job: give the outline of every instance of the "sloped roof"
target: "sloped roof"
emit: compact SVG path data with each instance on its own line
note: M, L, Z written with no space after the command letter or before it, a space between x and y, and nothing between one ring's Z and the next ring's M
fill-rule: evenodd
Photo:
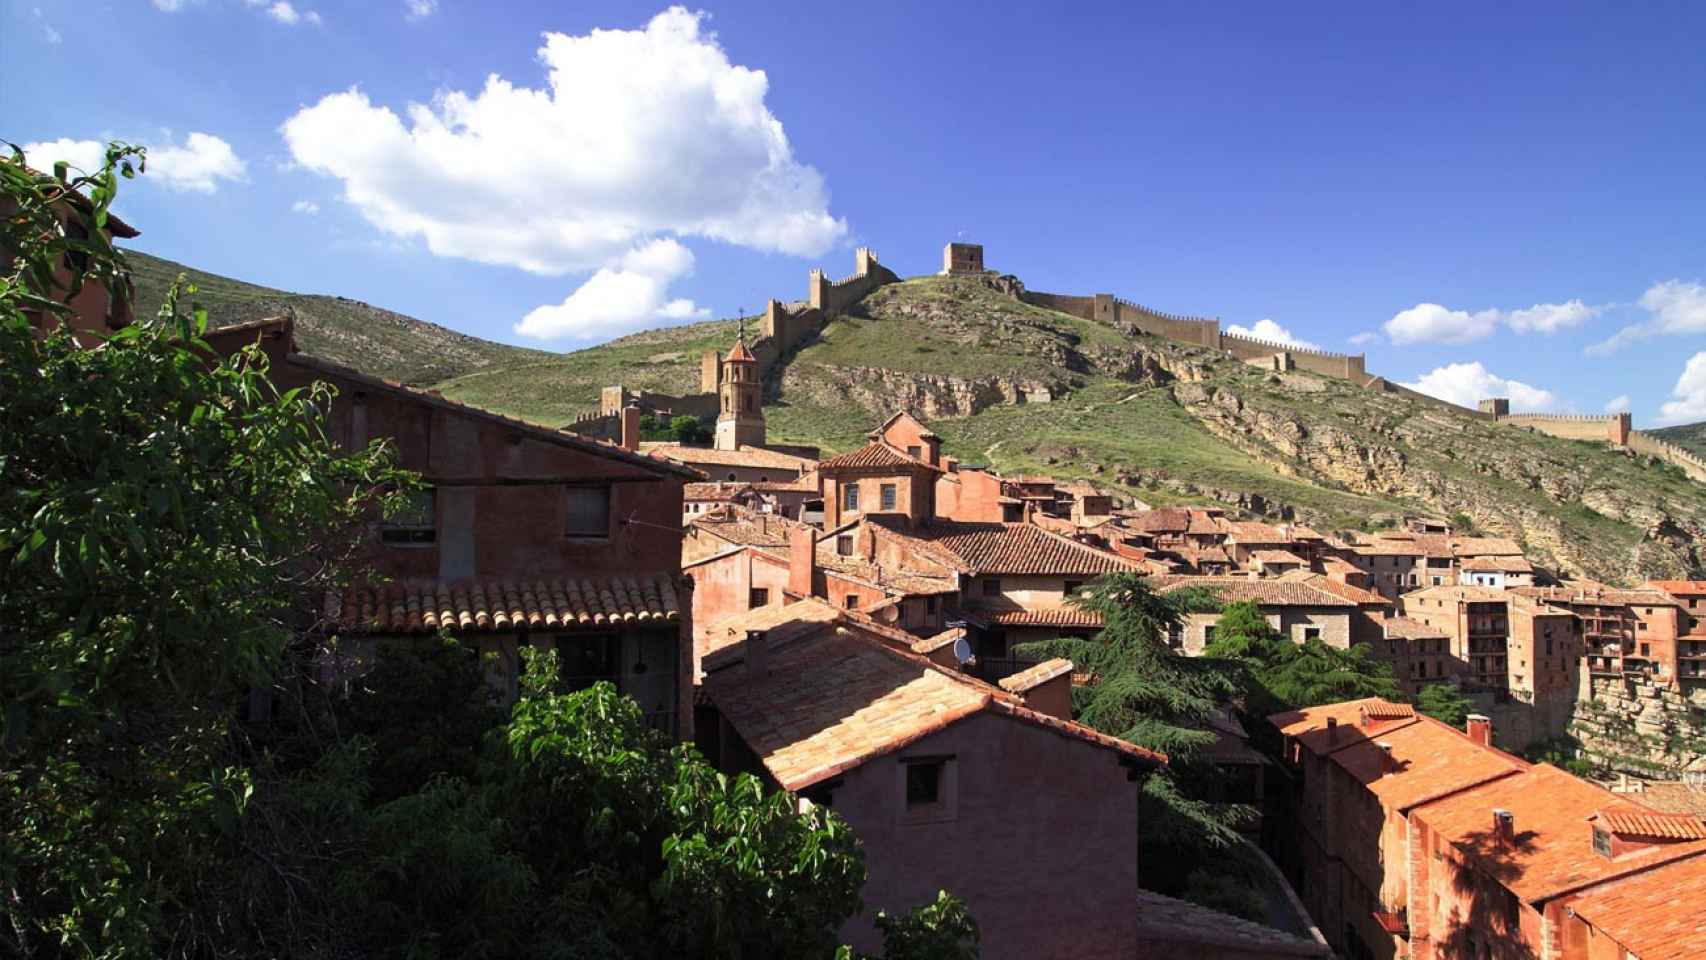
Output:
M938 438L937 434L930 430L926 424L908 411L903 410L892 415L883 422L873 433L879 434L884 433L894 424L903 418L910 420L920 428L918 432L921 438Z
M1473 572L1533 573L1534 566L1523 556L1491 555L1481 555L1464 559L1460 564L1461 570Z
M752 485L744 483L715 481L717 482L698 482L685 484L683 494L684 500L701 501L732 501L742 494L752 492Z
M796 475L814 469L818 461L750 445L741 445L734 451L661 442L645 442L640 444L640 452L649 457L674 463L691 465L747 467L757 469L771 469L793 471Z
M1170 507L1163 507L1141 513L1125 520L1124 525L1135 531L1149 533L1185 532L1192 526L1192 518L1190 512L1184 508Z
M1448 635L1442 631L1421 621L1406 617L1392 617L1381 621L1384 635L1388 639L1418 640L1427 639L1445 639Z
M1165 763L1165 757L1074 723L1049 717L1027 708L1017 696L938 665L909 650L902 651L868 633L863 625L820 600L808 599L776 609L795 615L796 625L772 621L765 638L767 669L755 674L744 661L743 645L732 642L705 658L705 691L785 791L798 791L901 748L971 716L988 712L1025 722L1122 755L1151 767ZM745 623L735 622L729 631L744 636Z
M1164 594L1191 587L1210 589L1223 602L1254 601L1260 605L1275 606L1352 607L1354 603L1337 595L1304 583L1279 579L1258 579L1241 576L1194 576L1166 575L1150 578L1157 592Z
M883 441L874 441L861 448L821 461L818 465L819 473L841 469L870 468L911 468L940 473L941 469L922 460L909 456L904 452Z
M1671 839L1706 839L1706 825L1700 817L1687 814L1643 811L1606 811L1596 816L1612 833L1626 836Z
M1305 565L1305 561L1300 557L1289 551L1277 549L1264 549L1251 551L1251 557L1262 564L1295 564L1300 566Z
M1225 948L1230 956L1253 957L1332 957L1332 951L1327 944L1298 937L1268 926L1228 915L1199 905L1139 888L1136 892L1137 936L1144 944L1177 947L1180 956L1220 956L1213 948ZM1210 947L1211 952L1199 952L1193 947ZM1157 953L1158 957L1172 953Z
M725 358L725 362L757 363L756 359L748 348L743 336L738 338L736 344Z
M1466 557L1494 555L1509 556L1523 554L1520 546L1512 539L1501 537L1482 537L1454 536L1449 539L1453 555L1461 558Z
M1706 580L1650 580L1646 585L1671 594L1690 595L1699 595L1706 594Z
M1297 570L1284 573L1281 579L1299 582L1336 595L1360 606L1368 605L1385 607L1391 605L1391 601L1377 593L1306 570Z
M1569 909L1641 960L1692 960L1700 956L1702 943L1706 943L1706 918L1698 906L1706 901L1706 857L1695 857L1612 884L1607 884L1568 901Z
M573 629L656 623L680 620L679 600L673 578L667 576L551 578L532 580L471 580L461 581L405 580L379 587L354 587L344 593L334 617L342 630L353 633L427 633L441 628L463 631L501 632L519 629Z
M1015 693L1023 693L1047 682L1072 673L1074 666L1071 660L1060 658L1053 658L1001 679L998 684L1001 689Z
M1065 605L1033 609L1012 608L1008 609L993 609L983 608L967 611L967 615L991 625L1008 627L1017 626L1073 628L1099 628L1104 626L1104 617L1099 613Z
M770 514L751 515L719 511L696 516L688 525L688 529L701 531L734 544L775 547L787 546L790 529L804 525Z
M979 523L938 521L918 531L918 537L950 553L961 560L969 572L979 574L1094 576L1139 569L1134 562L1027 523Z
M1290 542L1291 538L1282 530L1270 524L1252 521L1228 521L1225 525L1225 531L1229 539L1239 543L1283 543Z

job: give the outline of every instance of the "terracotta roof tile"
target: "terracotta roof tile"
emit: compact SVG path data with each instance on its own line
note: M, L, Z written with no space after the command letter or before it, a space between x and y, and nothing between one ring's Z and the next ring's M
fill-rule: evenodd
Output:
M1706 595L1706 580L1650 580L1647 585L1671 594L1690 595Z
M774 622L765 638L767 667L760 675L748 671L742 645L730 643L706 659L705 691L785 790L797 791L896 750L973 715L989 711L1124 754L1151 766L1165 763L1165 757L1070 722L1046 716L1023 706L1018 697L972 678L941 668L918 654L900 651L865 631L865 625L818 600L806 599L777 609L804 622L793 628Z
M1288 564L1305 565L1305 561L1290 551L1273 549L1251 551L1251 557L1262 564Z
M1326 944L1298 937L1268 926L1238 918L1198 905L1141 889L1136 892L1137 934L1140 941L1164 949L1155 956L1220 956L1218 951L1203 952L1195 947L1225 948L1226 955L1249 957L1331 957L1333 952Z
M953 645L966 636L966 630L962 627L954 627L942 631L928 638L915 641L911 646L914 652L922 654L929 654L946 646Z
M697 516L688 525L689 529L700 531L734 544L768 547L785 547L788 542L789 530L801 524L783 518L767 514L750 515L737 513L715 512Z
M1190 512L1183 508L1158 508L1127 519L1125 526L1135 531L1151 533L1185 532L1192 526L1192 518Z
M1699 906L1706 902L1706 857L1696 857L1593 889L1567 902L1569 910L1623 947L1632 956L1645 960L1693 960L1701 955L1702 944L1706 944L1706 914Z
M842 469L871 468L913 468L940 473L941 469L912 457L883 441L874 441L859 449L821 461L817 466L820 473Z
M919 538L954 555L974 574L1094 576L1138 569L1136 563L1111 553L1079 543L1031 524L937 522L917 532Z
M815 468L818 461L750 445L741 445L737 450L722 450L671 443L646 442L640 445L640 453L655 459L687 465L729 466L792 471L796 475Z
M1165 594L1191 587L1204 588L1212 592L1223 602L1254 601L1260 605L1276 606L1353 607L1354 603L1337 595L1307 584L1279 579L1258 579L1240 576L1188 576L1173 575L1151 577L1158 593Z
M1235 542L1244 544L1257 543L1288 543L1291 538L1279 528L1269 524L1251 521L1232 521L1226 523L1226 533L1229 539Z
M998 685L1004 690L1015 693L1023 693L1052 680L1071 674L1074 668L1072 661L1064 658L1053 658L1001 679Z
M683 496L684 500L725 502L732 501L741 495L753 491L752 485L744 483L730 483L717 481L689 483L684 486Z
M1284 575L1283 579L1293 580L1336 595L1360 606L1368 605L1385 607L1391 605L1391 601L1374 592L1307 571L1293 571Z
M1445 639L1448 635L1442 631L1423 622L1406 617L1390 617L1381 622L1385 638L1390 639L1416 640L1431 639Z
M1461 562L1460 569L1467 571L1481 571L1531 573L1535 570L1533 565L1523 556L1493 555L1483 555L1467 558Z
M1520 556L1522 551L1519 545L1512 539L1500 537L1479 537L1455 536L1450 538L1450 545L1454 555L1461 558L1487 555Z
M1599 814L1599 819L1612 833L1628 836L1674 839L1706 839L1706 825L1699 817L1686 814L1637 811L1610 811Z
M535 580L401 581L379 587L355 587L344 593L335 616L340 628L351 633L426 633L442 628L459 631L504 632L521 629L574 629L674 621L680 618L679 601L673 579L666 576L589 578L550 578Z
M1075 628L1099 628L1105 625L1101 614L1068 606L1034 609L988 610L968 611L971 615L994 626L1021 626Z

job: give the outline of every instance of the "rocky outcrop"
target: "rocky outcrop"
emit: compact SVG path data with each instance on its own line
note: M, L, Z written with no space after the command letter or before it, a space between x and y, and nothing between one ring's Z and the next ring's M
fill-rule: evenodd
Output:
M1614 772L1650 777L1677 778L1681 773L1706 771L1706 721L1695 713L1706 709L1706 686L1680 692L1662 684L1640 679L1591 678L1590 695L1579 700L1568 731L1589 758Z
M789 399L827 406L852 404L868 410L908 409L928 420L970 416L998 404L1048 403L1069 389L1068 382L992 376L966 377L905 372L873 367L833 367L820 365L808 368L790 367L781 378L781 390Z

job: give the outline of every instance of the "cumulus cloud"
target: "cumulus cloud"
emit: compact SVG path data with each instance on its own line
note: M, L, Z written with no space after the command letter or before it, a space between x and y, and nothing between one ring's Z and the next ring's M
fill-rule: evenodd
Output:
M1353 335L1347 339L1353 346L1364 346L1377 340L1379 335L1373 331L1364 331Z
M1683 282L1678 278L1651 285L1637 302L1650 316L1646 322L1625 326L1610 338L1587 348L1588 354L1608 354L1639 340L1660 335L1686 335L1706 333L1706 286L1699 281Z
M436 12L438 5L438 0L404 0L405 14L406 19L413 21L423 19L431 16Z
M1465 344L1489 337L1496 331L1500 314L1495 310L1484 310L1472 313L1467 311L1449 309L1439 304L1423 302L1396 314L1382 326L1393 343L1400 345L1422 343Z
M320 209L317 203L311 200L299 200L292 204L292 211L298 213L308 215L314 215L319 213Z
M1603 409L1608 414L1613 413L1628 412L1631 408L1631 396L1624 394L1613 398L1606 403Z
M1481 399L1500 397L1510 398L1513 411L1546 412L1555 410L1560 402L1552 392L1495 375L1478 362L1454 363L1434 369L1414 382L1401 384L1408 388L1462 406L1474 408Z
M1225 332L1232 335L1256 339L1304 349L1315 350L1321 349L1317 344L1297 338L1288 329L1268 318L1263 318L1250 327L1235 324L1227 327Z
M1672 391L1672 399L1662 404L1659 419L1660 425L1672 425L1706 420L1706 350L1695 354L1690 358Z
M183 7L186 0L152 0L154 6L161 11L170 13L180 11Z
M63 36L52 24L48 22L42 9L37 6L32 8L32 16L42 31L44 40L51 45L60 45L63 41Z
M182 144L173 144L168 136L163 143L148 144L146 172L141 176L144 182L158 183L175 190L211 194L217 190L219 181L242 181L246 176L246 165L223 138L201 132L190 132ZM44 170L60 159L85 172L97 171L104 160L106 144L100 141L61 139L53 141L25 144L22 149L32 165Z
M654 320L679 321L708 318L709 312L687 299L666 299L670 283L691 273L696 259L690 250L672 238L660 238L633 249L613 265L600 269L560 304L540 306L526 315L514 328L519 335L542 339L596 340L631 332Z
M828 193L819 171L796 160L780 122L765 105L768 79L763 72L731 64L713 34L702 31L703 15L672 6L639 30L595 30L581 37L548 32L538 56L547 74L543 88L522 87L493 74L478 93L442 92L429 104L411 104L401 117L355 88L326 96L288 119L280 129L297 165L342 181L345 199L377 228L396 236L421 237L436 255L509 265L546 276L607 267L627 251L663 236L706 237L756 249L800 255L819 255L847 233L846 223L828 213Z
M1567 329L1579 326L1603 311L1605 307L1585 305L1580 299L1573 299L1564 303L1554 304L1537 304L1531 307L1510 312L1506 320L1511 329L1519 333L1538 333L1548 335Z

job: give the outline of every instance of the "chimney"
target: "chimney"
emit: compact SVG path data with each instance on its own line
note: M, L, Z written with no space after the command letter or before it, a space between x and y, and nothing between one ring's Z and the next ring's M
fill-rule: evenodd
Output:
M1492 722L1489 717L1478 714L1469 714L1466 720L1466 731L1470 739L1475 743L1482 746L1492 746Z
M640 429L639 424L641 414L639 409L635 406L630 405L622 408L619 413L620 437L620 445L622 449L632 452L637 452L639 448Z
M747 630L742 651L743 657L749 677L763 676L768 674L768 652L767 631L759 630Z
M1339 734L1338 728L1339 724L1336 717L1328 717L1326 721L1327 738L1329 745L1337 745Z
M1377 741L1375 745L1380 750L1380 771L1383 775L1397 772L1397 762L1393 756L1391 744L1383 741Z
M1502 847L1514 846L1514 815L1511 811L1496 807L1493 811L1493 832L1496 843Z
M788 591L802 597L813 596L816 562L816 540L814 528L802 524L789 529L789 572Z
M1368 710L1365 705L1359 708L1359 715L1358 726L1365 729L1370 726L1370 719Z

